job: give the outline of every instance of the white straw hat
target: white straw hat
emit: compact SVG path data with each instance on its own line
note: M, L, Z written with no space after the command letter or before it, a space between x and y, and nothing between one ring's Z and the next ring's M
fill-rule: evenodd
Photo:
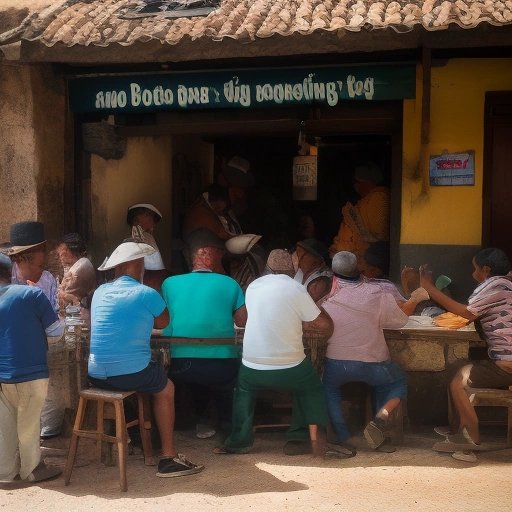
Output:
M148 256L156 252L156 250L151 246L145 243L125 242L119 245L113 252L98 268L98 270L103 271L111 269L121 264Z
M244 234L240 235L237 235L226 241L225 245L228 251L233 254L244 254L248 253L257 242L261 239L261 235L251 234Z

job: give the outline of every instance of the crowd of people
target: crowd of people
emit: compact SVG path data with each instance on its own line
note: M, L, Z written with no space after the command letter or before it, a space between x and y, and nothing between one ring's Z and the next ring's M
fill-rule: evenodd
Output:
M400 329L421 302L430 299L440 307L477 323L489 348L487 361L472 361L457 370L449 386L450 406L450 427L435 429L445 438L433 448L470 458L480 447L478 419L466 391L471 387L507 388L512 385L512 277L510 261L501 249L482 249L473 259L473 277L478 284L467 305L458 303L436 287L426 264L419 269L419 287L406 296L387 277L389 252L385 241L369 237L349 250L343 247L345 227L331 248L332 262L327 247L313 237L297 241L295 251L273 249L263 265L253 265L250 279L237 280L237 271L228 276L230 246L235 255L251 254L260 237L242 234L234 215L228 215L229 194L213 186L194 204L184 237L190 271L169 277L154 237L154 228L163 215L149 202L129 206L127 220L132 232L97 269L110 277L97 288L96 271L86 255L85 243L77 233L62 237L56 251L64 271L60 282L45 269L46 242L42 223L29 221L12 225L9 242L0 255L0 481L40 481L57 476L60 472L41 461L40 439L60 434L63 405L51 400L47 354L48 342L63 335L62 311L71 303L90 310L91 333L88 375L92 386L114 390L133 390L152 394L153 413L162 444L157 477L189 476L204 469L177 451L174 442L175 386L187 385L190 389L198 439L212 437L220 430L225 441L214 450L219 455L247 453L254 443L253 422L257 395L259 390L284 390L293 394L292 418L283 450L287 456L308 453L322 457L348 458L357 454L342 406L344 383L364 382L372 389L374 414L363 430L369 448L387 453L394 450L387 435L390 416L407 396L406 372L391 358L382 329ZM311 331L323 338L328 346L321 375L304 353L303 336ZM170 367L152 360L150 340L154 328L179 340L170 347ZM359 171L358 179L377 195L385 196L383 189L374 190L381 177L369 166ZM235 337L235 328L244 328L243 345L227 344L221 340ZM232 161L229 176L237 170L247 176L247 163L239 158ZM351 237L361 223L351 207ZM326 440L329 421L336 439ZM195 342L178 342L185 337Z

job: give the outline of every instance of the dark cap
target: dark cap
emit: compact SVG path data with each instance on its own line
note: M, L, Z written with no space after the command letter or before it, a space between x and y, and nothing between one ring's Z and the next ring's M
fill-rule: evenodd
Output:
M302 248L306 251L314 256L319 259L323 259L324 263L329 260L329 256L327 247L321 242L314 238L310 238L297 242L296 245Z
M12 263L10 258L6 255L2 253L0 253L0 270L7 271L5 272L10 272L12 267Z
M188 246L190 250L195 250L208 247L213 247L221 249L226 250L225 246L225 242L217 236L211 231L205 228L200 228L195 230L190 233L185 237L185 241Z

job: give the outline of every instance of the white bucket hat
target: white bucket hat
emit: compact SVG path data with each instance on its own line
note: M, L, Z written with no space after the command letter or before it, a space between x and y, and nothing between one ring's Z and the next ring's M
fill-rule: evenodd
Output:
M151 255L157 251L151 246L145 243L125 242L119 245L113 252L98 268L98 270L103 271L109 270L121 264Z
M240 235L237 235L226 241L225 245L228 251L233 254L244 254L248 253L257 242L262 238L261 235L251 234L244 234Z

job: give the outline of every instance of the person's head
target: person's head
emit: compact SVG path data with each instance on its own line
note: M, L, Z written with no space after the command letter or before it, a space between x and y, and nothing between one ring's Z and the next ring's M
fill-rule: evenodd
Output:
M10 259L6 254L0 253L0 283L11 283L11 273L12 263Z
M151 246L147 244L130 241L125 241L120 244L102 264L97 270L104 271L114 269L115 276L118 277L125 275L129 276L141 282L142 282L144 274L144 257L153 254L156 250Z
M26 221L13 224L10 229L10 246L7 253L16 264L18 273L23 280L37 282L40 278L44 269L46 261L46 242L44 234L44 227L42 223L35 221Z
M282 249L276 249L271 251L267 259L265 269L263 273L264 275L275 274L283 274L292 277L294 274L294 267L291 254L287 251Z
M189 249L192 262L192 267L194 270L203 269L219 272L223 272L222 263L222 258L226 251L225 242L218 237L210 230L203 228L199 228L188 234L185 241Z
M223 214L228 208L230 204L229 193L227 189L215 183L208 186L207 190L208 196L208 201L212 209L218 214Z
M141 226L142 229L147 232L152 233L157 223L162 219L162 215L158 209L154 205L147 203L138 203L129 207L127 213L127 222L130 227L137 226Z
M250 170L250 162L246 159L239 156L233 156L225 162L218 177L218 183L228 190L230 206L236 214L241 214L245 212L248 206L247 199L247 190L254 185L254 177Z
M64 236L57 247L57 253L62 265L71 265L73 264L86 254L86 244L78 233L69 233Z
M361 197L365 197L371 190L383 182L384 178L382 172L379 167L375 162L369 161L355 167L353 179L354 181L354 188Z
M332 262L332 270L335 276L343 279L356 280L359 278L359 273L356 255L350 252L346 251L340 251L334 255Z
M473 257L473 268L474 268L472 276L478 283L481 283L490 277L507 275L511 270L511 263L504 251L496 248L488 248L480 251Z
M328 260L328 250L321 242L312 238L297 242L296 247L296 258L298 269L302 270L304 274L308 273L317 268L325 265Z
M387 276L389 272L389 242L381 241L371 243L365 252L363 258L358 264L358 268L363 275L368 278L382 278Z

